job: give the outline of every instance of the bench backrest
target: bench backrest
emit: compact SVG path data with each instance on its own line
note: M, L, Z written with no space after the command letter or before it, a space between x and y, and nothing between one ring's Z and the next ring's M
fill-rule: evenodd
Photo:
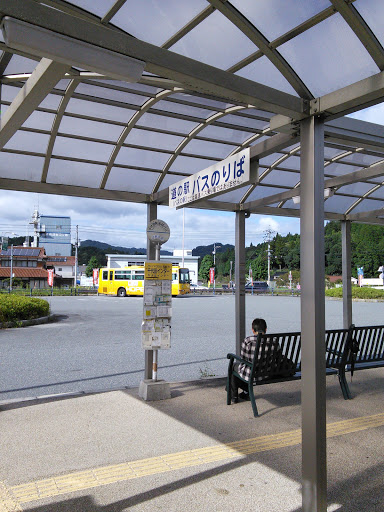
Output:
M258 335L253 362L253 375L255 379L273 378L273 376L284 376L293 365L297 372L301 371L301 332L292 332L290 333L278 333ZM326 368L338 368L346 364L349 353L348 347L352 338L353 326L349 329L334 329L326 330L325 334L326 356ZM384 335L384 326L382 333Z
M262 380L276 377L287 376L290 372L292 375L292 367L298 367L301 355L300 332L293 333L259 334L257 338L253 360L253 364L251 376L252 380Z
M382 324L381 326L355 327L353 331L353 339L358 343L358 350L355 356L355 363L364 362L369 362L382 361L384 358L384 327Z
M350 344L353 334L353 325L348 329L334 329L326 330L326 335L325 339L326 343L326 368L339 368L343 365L345 365L349 354L348 348Z

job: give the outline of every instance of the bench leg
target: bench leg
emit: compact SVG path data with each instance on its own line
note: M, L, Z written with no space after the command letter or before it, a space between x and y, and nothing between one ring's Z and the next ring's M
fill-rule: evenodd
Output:
M345 400L352 399L352 395L351 393L346 379L345 368L341 368L338 372L338 376L343 396Z
M227 378L226 391L227 389L227 405L231 405L231 373L232 372L228 371Z
M258 417L258 410L256 405L253 387L252 383L248 383L248 388L250 399L252 406L254 417Z

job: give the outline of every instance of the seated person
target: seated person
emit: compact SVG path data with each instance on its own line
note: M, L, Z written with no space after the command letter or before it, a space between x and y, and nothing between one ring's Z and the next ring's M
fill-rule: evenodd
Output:
M263 340L264 342L259 348L258 361L265 375L264 379L268 377L268 372L272 370L270 365L278 366L281 371L281 375L277 373L273 375L275 377L293 375L295 372L295 367L294 363L282 354L281 348L277 340L272 337ZM235 363L233 368L246 382L244 382L232 374L231 387L232 402L237 403L239 398L246 400L250 400L248 390L248 383L251 372L251 368L243 363ZM267 325L265 320L261 318L255 318L252 323L252 335L245 338L241 345L240 353L240 357L251 362L253 361L258 334L266 334L267 330ZM239 387L243 390L242 393L238 394Z

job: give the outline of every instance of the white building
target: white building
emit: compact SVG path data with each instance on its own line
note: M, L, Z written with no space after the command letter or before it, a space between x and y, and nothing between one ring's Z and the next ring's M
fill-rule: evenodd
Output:
M113 254L107 254L107 268L120 268L135 265L143 265L146 260L146 255L135 255ZM197 284L198 280L198 264L199 256L192 256L192 250L184 250L184 268L188 268L190 272L191 284ZM174 250L172 256L166 255L160 255L161 261L170 262L177 265L182 266L183 256L182 250Z

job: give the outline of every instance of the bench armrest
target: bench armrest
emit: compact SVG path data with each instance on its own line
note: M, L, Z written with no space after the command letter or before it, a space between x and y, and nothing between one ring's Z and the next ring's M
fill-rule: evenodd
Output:
M227 358L232 360L232 361L236 360L237 362L245 364L248 366L252 366L253 363L244 359L240 357L235 354L231 353L228 353L227 356Z

